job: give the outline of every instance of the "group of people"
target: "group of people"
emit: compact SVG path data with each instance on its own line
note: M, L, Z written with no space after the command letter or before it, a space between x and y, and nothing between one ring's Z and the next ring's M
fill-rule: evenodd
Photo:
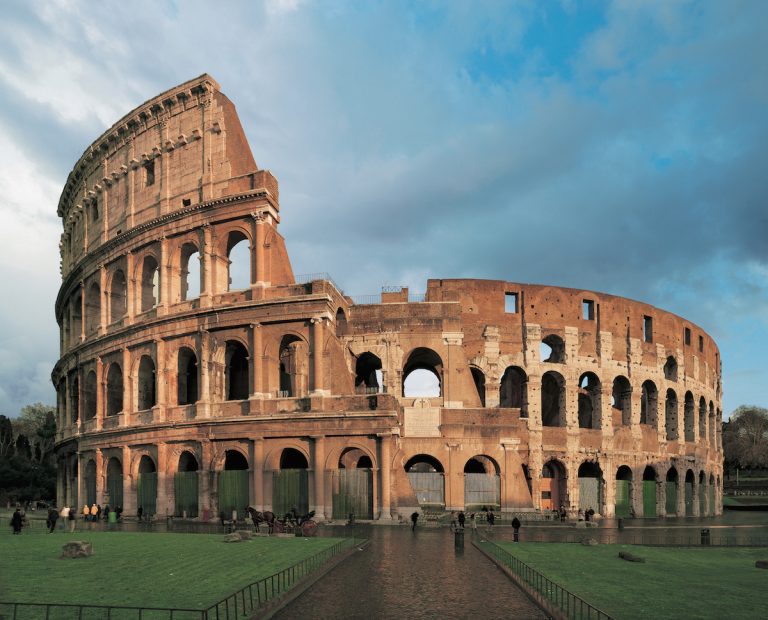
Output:
M464 530L466 523L466 514L462 511L457 512L451 510L450 517L450 526L452 531L459 529ZM481 512L485 513L486 524L491 527L494 525L496 517L492 509L483 505ZM415 531L420 515L418 511L411 513L412 531ZM477 530L477 515L473 511L469 516L470 525L473 530ZM519 522L516 517L514 521L518 521L517 529L519 529Z
M99 522L102 518L106 521L110 521L110 513L114 512L115 515L114 520L118 522L121 518L123 510L121 506L117 506L113 512L107 504L103 510L100 504L93 503L90 509L87 504L83 507L82 512L83 520L87 522Z

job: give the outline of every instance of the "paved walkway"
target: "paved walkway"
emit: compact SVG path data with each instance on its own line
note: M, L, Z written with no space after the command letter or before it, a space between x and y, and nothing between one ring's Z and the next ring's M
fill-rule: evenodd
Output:
M533 619L546 617L495 565L472 546L471 532L467 530L464 552L456 552L453 535L447 528L434 529L420 528L413 534L408 526L394 527L379 526L357 529L356 535L372 539L369 546L343 562L275 617L294 620L298 618L341 618L345 619L396 618L505 618Z

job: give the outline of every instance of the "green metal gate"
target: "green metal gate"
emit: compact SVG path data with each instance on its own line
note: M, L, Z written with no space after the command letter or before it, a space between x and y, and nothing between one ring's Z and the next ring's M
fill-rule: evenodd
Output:
M123 478L122 474L117 475L107 475L107 491L109 495L109 504L113 509L123 505Z
M675 516L677 513L677 483L673 481L667 481L665 486L666 494L665 511L667 516Z
M693 493L693 484L689 482L685 482L685 516L693 516L693 500L694 502Z
M579 501L579 508L586 511L590 508L600 513L601 501L601 482L599 478L589 477L579 477L580 492Z
M706 516L706 503L707 491L705 485L699 485L699 516Z
M474 473L464 473L464 504L465 510L478 509L483 506L495 509L500 509L500 476L496 474Z
M629 517L631 513L630 490L630 481L620 479L616 479L616 486L615 515L618 518Z
M137 494L137 507L143 508L143 517L153 517L156 513L157 483L158 479L157 472L141 473L138 475Z
M444 507L445 503L444 498L444 477L443 473L435 472L408 472L407 474L414 493L420 506L425 507Z
M219 516L228 520L232 517L232 510L237 511L238 517L243 517L250 502L249 485L249 470L222 470L218 476L218 500Z
M709 495L709 506L710 514L713 515L715 514L715 489L714 485L710 484L708 489Z
M274 472L273 479L273 511L276 515L281 516L295 508L301 514L309 513L308 473L307 469L286 469Z
M646 518L655 518L657 515L656 482L652 480L647 481L643 481L643 516Z
M372 470L364 468L358 469L340 469L331 472L332 496L332 513L334 519L346 519L351 512L359 519L373 519L373 479Z
M189 472L179 472L174 475L174 493L175 501L174 514L177 516L183 516L186 511L187 518L193 518L198 516L198 471L191 471Z
M89 507L95 503L96 503L96 477L95 472L86 471L85 481L86 499L86 503Z

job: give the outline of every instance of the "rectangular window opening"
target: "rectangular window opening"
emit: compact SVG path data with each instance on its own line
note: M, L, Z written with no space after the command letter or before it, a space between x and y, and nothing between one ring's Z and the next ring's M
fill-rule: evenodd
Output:
M594 300L582 300L582 319L591 321L595 319L594 312Z
M518 313L518 293L511 293L507 292L505 295L505 313Z
M703 352L704 350L704 341L703 336L699 335L698 339L699 347L699 352Z
M686 327L684 329L684 343L686 346L690 346L691 342L691 332L690 328Z
M154 160L150 160L145 163L143 167L145 171L145 186L148 187L154 184L155 180L155 171Z
M183 206L184 207L189 207L191 204L191 199L186 198L182 200Z
M649 343L653 342L653 328L652 317L648 316L644 316L643 323L643 341Z

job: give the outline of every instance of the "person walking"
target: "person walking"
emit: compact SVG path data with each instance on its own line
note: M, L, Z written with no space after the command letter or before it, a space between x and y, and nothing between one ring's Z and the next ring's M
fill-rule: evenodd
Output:
M75 509L71 508L69 513L68 515L69 529L70 533L74 533L75 529L76 520L75 515Z
M471 526L473 531L476 531L477 529L476 512L475 514L474 512L470 514L470 518Z
M487 521L488 525L492 527L494 524L495 520L495 516L492 509L489 509L487 513Z
M17 507L11 519L11 525L13 529L13 534L21 534L23 519L20 509Z
M67 527L67 522L69 518L70 512L70 508L68 505L64 505L61 510L59 514L62 523L61 528L64 532Z
M514 542L519 542L519 531L521 526L521 522L516 515L512 521L512 522Z
M97 516L100 510L97 506L97 504L93 503L90 509L90 513L91 521L95 521L97 520Z
M88 521L90 513L89 507L86 503L82 511L83 521Z
M465 515L463 511L460 511L458 515L458 519L459 527L463 530L465 527Z
M451 531L455 531L457 528L456 514L455 511L451 511L450 516L450 527Z
M416 510L415 512L413 512L411 516L412 526L412 531L415 531L416 526L419 518L419 514Z
M57 521L59 517L59 514L55 507L49 508L47 522L49 526L49 533L54 533Z

